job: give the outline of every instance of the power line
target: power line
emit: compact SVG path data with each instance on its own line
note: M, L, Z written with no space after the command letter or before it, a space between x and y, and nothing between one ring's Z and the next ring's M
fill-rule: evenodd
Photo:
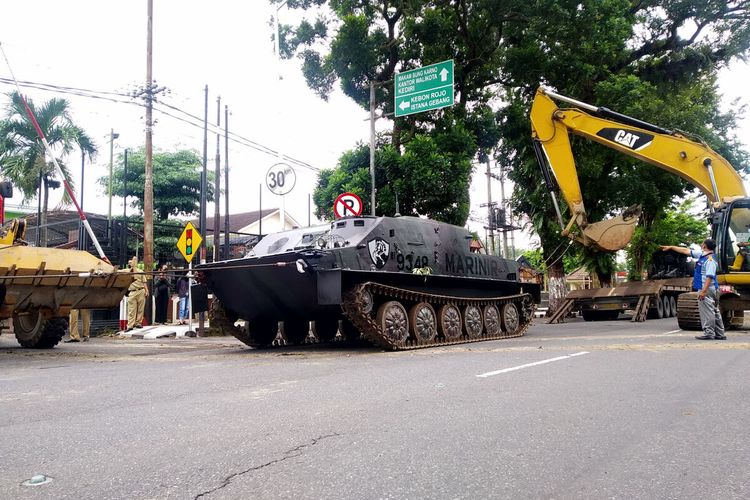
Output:
M127 104L145 108L146 103L133 100L133 95L124 93L107 91L99 91L82 88L27 81L18 81L21 87L76 96L103 100L119 104ZM155 103L185 115L191 119L182 118L157 107L153 109L164 115L194 127L203 129L203 119L180 108L154 98ZM261 152L270 156L278 157L278 151L263 144L233 132L229 132L229 139L236 144ZM303 161L287 155L282 155L282 159L299 166L319 173L321 169ZM12 80L0 76L0 84L15 85ZM222 132L223 130L209 123L209 129L214 133Z

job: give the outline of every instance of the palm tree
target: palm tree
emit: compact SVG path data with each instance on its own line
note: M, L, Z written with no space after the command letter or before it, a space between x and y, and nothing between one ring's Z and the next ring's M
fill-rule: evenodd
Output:
M0 121L0 171L20 189L26 201L38 195L43 197L43 208L40 222L42 246L46 246L46 216L48 208L49 188L60 184L51 159L47 157L44 146L27 115L20 95L16 92L12 92L4 120ZM80 128L73 123L70 114L70 104L66 99L53 98L43 104L40 108L36 108L31 100L27 101L58 162L66 177L71 179L67 168L62 160L75 149L90 157L96 154L97 149L90 137ZM70 203L66 193L63 200ZM43 193L39 193L39 186L43 187Z

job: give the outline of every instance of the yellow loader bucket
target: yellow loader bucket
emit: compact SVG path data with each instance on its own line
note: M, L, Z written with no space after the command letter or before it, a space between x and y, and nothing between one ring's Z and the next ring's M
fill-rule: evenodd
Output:
M12 246L0 246L0 283L5 289L5 297L0 306L0 319L31 309L39 309L45 311L45 315L56 316L65 316L71 308L83 309L116 307L133 280L132 276L126 273L116 273L113 266L84 251L33 247L14 245Z

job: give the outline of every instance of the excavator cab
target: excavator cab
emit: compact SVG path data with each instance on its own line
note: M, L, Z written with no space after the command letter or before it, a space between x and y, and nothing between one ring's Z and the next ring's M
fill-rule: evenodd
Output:
M750 272L750 199L738 199L717 211L712 218L712 222L720 253L720 260L723 269L731 273L742 272Z

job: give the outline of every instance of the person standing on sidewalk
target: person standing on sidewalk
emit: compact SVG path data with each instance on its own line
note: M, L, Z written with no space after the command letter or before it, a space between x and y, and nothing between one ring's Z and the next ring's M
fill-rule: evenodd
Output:
M154 288L156 312L155 317L155 323L160 324L166 324L167 320L170 294L170 285L167 275L168 267L165 265L160 268L160 270L155 281Z
M137 258L133 257L129 262L129 272L134 273L134 280L131 284L128 290L127 310L128 314L128 323L126 332L135 328L142 328L143 319L145 307L145 301L148 296L147 279L145 274L139 272Z
M179 313L179 324L185 325L189 315L189 309L188 305L189 295L189 281L187 276L182 275L177 282L176 289L179 299L179 305L178 309Z
M66 343L75 342L87 342L90 337L90 333L91 311L88 309L71 309L69 319L69 332L70 338L64 342ZM79 317L79 311L82 318L83 328L82 336L80 336L78 331Z
M708 238L702 242L700 252L683 247L666 245L660 247L664 251L672 250L696 259L692 289L698 292L699 306L699 313L702 327L703 335L694 337L699 340L725 340L725 330L719 306L719 294L717 277L718 265L714 255L716 243L713 239Z

